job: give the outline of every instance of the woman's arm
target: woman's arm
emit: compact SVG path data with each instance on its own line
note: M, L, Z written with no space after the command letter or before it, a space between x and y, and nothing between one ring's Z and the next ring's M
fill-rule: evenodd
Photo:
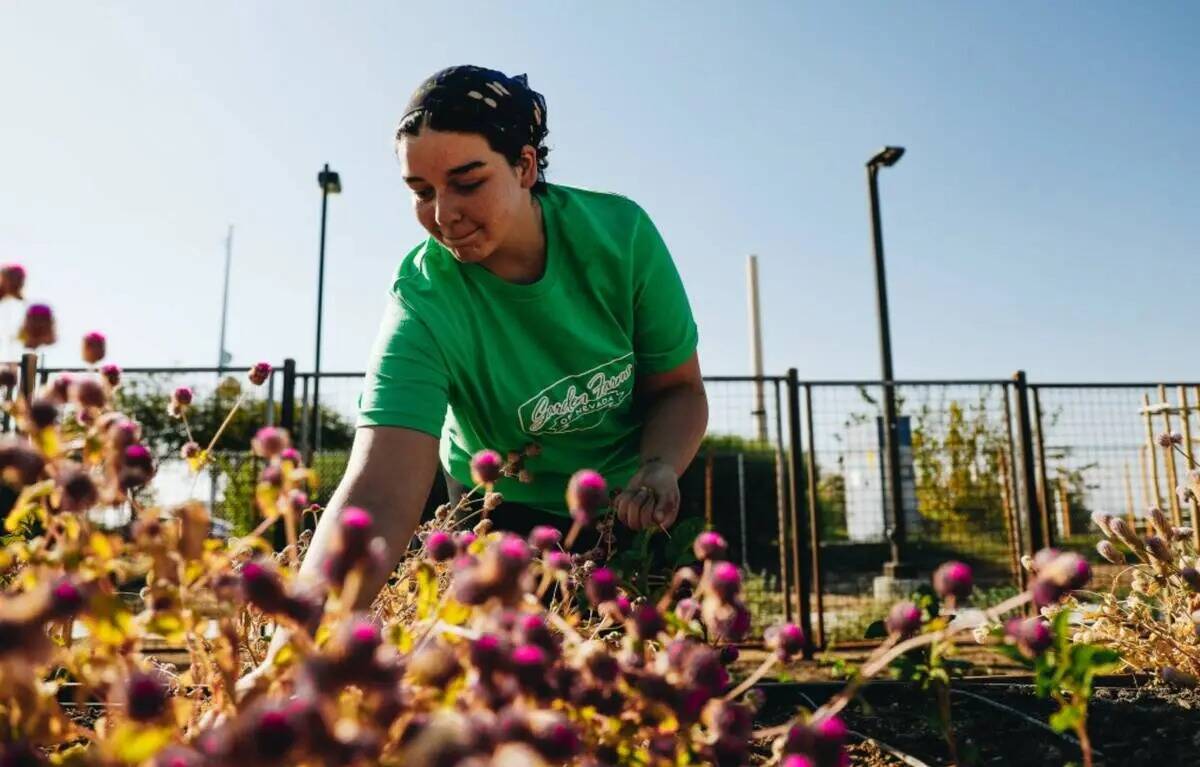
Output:
M688 361L669 372L644 377L638 381L637 397L642 400L645 413L641 442L642 466L616 500L617 519L633 529L660 525L667 528L675 521L679 508L678 478L694 458L707 429L708 403L696 353Z
M428 434L412 429L393 427L360 427L356 431L346 471L319 520L299 571L298 581L311 583L320 579L325 561L334 542L339 514L347 506L356 506L371 512L376 534L388 542L388 567L383 571L371 573L364 582L356 600L355 609L367 609L401 559L417 526L438 467L438 439ZM267 658L271 659L287 641L288 631L276 630Z

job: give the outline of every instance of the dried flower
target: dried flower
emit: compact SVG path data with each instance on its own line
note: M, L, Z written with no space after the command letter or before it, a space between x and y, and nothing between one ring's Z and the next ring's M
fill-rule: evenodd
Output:
M60 511L79 512L85 511L95 505L99 500L99 492L97 486L87 472L77 468L72 468L59 474L57 481L60 495L59 506Z
M1114 517L1104 512L1098 511L1092 513L1091 518L1092 522L1101 530L1104 535L1111 536L1112 532L1110 528L1110 523Z
M490 485L496 482L500 477L500 473L503 462L499 453L494 450L484 449L475 453L471 460L471 469L472 481L478 485Z
M54 315L50 307L44 304L31 304L27 309L22 326L18 332L18 339L29 349L34 349L56 343L56 335Z
M1164 432L1159 435L1157 439L1158 443L1161 447L1169 449L1171 447L1182 443L1182 435L1178 432L1174 432L1168 433Z
M1145 545L1146 549L1152 557L1163 563L1170 563L1173 558L1168 544L1163 538L1156 535L1150 535L1145 537Z
M951 561L943 564L936 570L933 576L933 583L935 591L940 597L958 602L964 601L970 596L973 587L972 572L969 566L959 561Z
M260 386L266 383L272 371L272 366L266 362L259 362L247 371L247 377L251 385Z
M1180 577L1192 591L1200 591L1200 571L1192 567L1185 567L1180 569Z
M6 264L0 267L0 300L10 297L19 300L23 300L23 290L26 279L26 270L19 264Z
M902 601L895 604L890 610L885 620L885 626L890 633L905 637L913 635L920 631L923 616L921 610L913 602Z
M1166 513L1161 508L1153 507L1148 510L1148 516L1152 525L1159 534L1165 537L1169 534L1171 527L1170 521Z
M1112 564L1121 565L1126 564L1126 557L1110 540L1102 540L1097 543L1096 549L1100 556Z
M201 451L201 447L196 441L189 441L182 446L180 453L181 457L187 460L197 457Z

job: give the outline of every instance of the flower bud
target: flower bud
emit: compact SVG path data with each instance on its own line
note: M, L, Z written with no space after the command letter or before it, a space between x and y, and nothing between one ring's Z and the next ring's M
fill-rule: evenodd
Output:
M617 587L618 583L616 575L610 569L601 567L593 571L588 579L586 592L591 603L596 605L613 600L617 597Z
M515 574L524 570L531 560L531 553L524 540L515 535L507 534L494 547L497 562L506 573Z
M592 469L584 469L574 473L569 481L566 494L567 505L573 516L578 514L590 521L609 504L607 484L602 475Z
M780 767L817 767L815 763L805 755L793 753L785 756L780 763Z
M636 638L644 641L653 639L665 629L665 623L656 606L651 603L643 603L635 608L630 620L632 631Z
M485 449L475 453L471 460L471 469L472 481L478 485L489 485L494 483L499 479L503 460L497 451Z
M1175 445L1178 445L1182 443L1182 435L1178 432L1164 432L1158 436L1158 442L1161 447L1169 449Z
M1164 563L1170 563L1173 558L1168 544L1163 538L1156 535L1148 535L1144 541L1146 549L1152 557Z
M1126 562L1126 556L1110 541L1106 539L1098 542L1096 548L1097 552L1107 561L1116 565L1124 565Z
M1097 511L1092 513L1091 518L1092 522L1098 527L1105 536L1111 536L1112 532L1110 528L1110 523L1113 517L1105 512Z
M283 585L273 563L266 559L260 558L244 564L241 570L243 596L248 602L266 613L282 612L286 598Z
M736 566L731 563L722 561L714 564L711 568L708 581L709 586L714 593L724 601L729 602L741 591L741 576Z
M525 644L514 648L510 655L510 666L518 680L524 687L531 688L540 687L545 680L545 674L549 667L549 660L544 649L537 645Z
M26 348L32 349L53 344L56 340L56 333L54 316L50 306L43 304L31 304L27 308L23 322L18 332L18 338Z
M481 673L486 674L501 670L506 667L510 651L505 640L494 634L483 634L475 639L471 640L469 654L470 661Z
M699 561L721 560L727 555L728 545L725 539L718 533L714 531L706 531L698 535L693 545L693 550L696 557Z
M409 661L408 672L415 683L434 688L444 688L461 672L461 667L455 655L442 644L430 644L415 652Z
M175 388L172 394L172 401L179 406L184 407L191 405L194 399L194 392L192 388L185 386Z
M493 491L484 493L482 508L485 512L489 512L498 508L503 501L503 494Z
M272 366L266 362L259 362L247 371L247 377L251 384L256 386L260 386L266 383L272 371Z
M780 660L789 660L802 652L805 644L805 637L800 628L794 624L788 623L769 628L764 635L766 647L776 653Z
M581 748L581 739L574 726L560 714L555 713L535 721L532 745L548 762L555 764L565 764L578 754Z
M1043 607L1057 603L1064 596L1065 588L1049 578L1037 577L1030 585L1030 590L1034 604L1039 607Z
M562 534L560 530L554 527L544 525L540 525L533 528L529 536L528 541L529 545L541 551L548 551L557 547L562 539Z
M90 332L85 335L82 340L82 350L81 355L84 362L90 365L94 365L104 358L106 351L106 340L104 335L99 332Z
M913 635L920 631L922 624L922 612L913 602L903 601L895 604L889 612L885 620L885 625L889 633L905 637Z
M1166 513L1160 508L1156 507L1152 507L1148 513L1149 520L1158 534L1164 537L1168 536L1171 528L1171 524Z
M1135 551L1141 551L1145 548L1134 530L1125 519L1117 517L1111 520L1109 524L1110 529L1115 537Z
M26 271L20 264L6 264L0 267L0 299L11 297L19 300L23 299L23 289L26 278Z
M426 557L435 562L441 562L451 559L457 552L457 548L452 537L447 531L435 530L429 534L425 542Z
M180 452L181 457L187 460L195 458L201 453L201 447L196 441L189 441L182 446Z
M361 508L350 506L344 508L338 518L341 547L346 554L352 559L357 559L365 552L373 532L373 519L369 512Z
M57 620L73 618L85 608L86 598L80 585L69 576L63 576L57 580L51 588L50 597L46 618Z
M122 370L118 365L112 364L106 364L100 368L101 376L106 380L110 387L114 388L120 385Z
M973 586L971 568L963 562L953 561L943 564L936 570L933 576L934 589L939 596L945 599L952 599L957 603L964 601L970 596Z
M1005 633L1016 645L1023 655L1029 658L1038 657L1053 645L1053 635L1047 622L1039 618L1012 618L1005 625Z

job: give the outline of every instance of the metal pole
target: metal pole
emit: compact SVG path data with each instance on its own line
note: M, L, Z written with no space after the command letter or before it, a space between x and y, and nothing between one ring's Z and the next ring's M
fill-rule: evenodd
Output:
M1045 436L1038 387L1031 386L1034 422L1036 426L1036 457L1041 484L1041 517L1042 529L1046 547L1053 547L1056 536L1051 514L1052 504L1045 455Z
M808 516L799 514L799 501L797 483L802 468L798 371L794 368L790 368L787 375L788 387L788 410L790 449L790 484L789 491L791 512L793 555L799 604L799 623L805 638L803 655L807 660L813 656L814 646L811 622L811 609L810 604L811 588L810 577L811 567L809 546L811 533Z
M311 423L310 432L314 452L318 452L321 447L319 424L319 398L321 358L322 316L326 227L328 187L322 180L322 200L320 237L318 283L316 338L316 344L313 383L313 395L310 416ZM329 166L326 162L322 174L322 179L329 173Z
M764 399L761 319L758 284L757 256L749 255L747 263L748 298L752 372L755 377L754 398L754 409L751 414L755 417L757 440L764 443L768 440Z
M1018 437L1021 450L1022 499L1027 521L1028 548L1026 552L1031 555L1044 546L1048 545L1040 511L1036 481L1034 452L1031 421L1029 409L1026 375L1024 370L1017 372L1014 377L1017 417Z
M748 569L748 555L747 534L748 530L745 477L745 468L744 453L738 452L737 459L740 527L741 547L741 564L743 568Z
M224 274L224 281L221 316L217 370L218 386L226 363L226 337L227 315L233 233L234 228L231 223L227 235Z
M32 400L38 374L38 365L37 354L30 352L22 353L19 370L18 383L18 392L27 402Z
M806 479L809 513L811 542L812 578L813 590L816 596L816 609L818 646L825 647L825 635L823 609L823 576L820 546L821 536L821 529L818 486L819 481L815 456L815 443L812 398L812 385L805 383L804 388L804 414L807 446L806 455Z
M291 358L286 358L284 362L280 414L280 426L293 435L295 424L295 401L296 361Z
M908 577L911 569L902 563L901 550L905 540L905 511L903 505L897 420L888 308L880 210L877 180L878 165L868 163L867 172L870 200L876 286L876 297L882 368L884 409L884 452L886 456L887 497L892 513L892 527L888 534L892 560L884 564L884 573L893 577Z

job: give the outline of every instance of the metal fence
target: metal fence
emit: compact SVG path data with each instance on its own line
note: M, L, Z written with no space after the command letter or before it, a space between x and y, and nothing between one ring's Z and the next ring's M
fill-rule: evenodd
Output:
M1009 380L895 381L905 532L897 537L885 485L881 381L800 381L794 369L787 376L706 378L710 412L708 439L682 478L683 516L701 517L730 540L730 558L746 569L746 592L757 630L781 619L800 621L819 646L862 638L865 627L885 612L895 591L881 576L895 537L909 585L926 581L938 563L954 557L973 564L983 600L997 600L1024 584L1019 557L1051 543L1087 553L1102 579L1108 573L1093 552L1097 534L1088 517L1096 510L1125 515L1142 525L1148 507L1158 504L1184 524L1194 521L1196 509L1180 505L1174 490L1189 470L1192 445L1200 441L1200 423L1193 421L1200 392L1196 384L1027 384L1022 373ZM313 376L287 360L261 389L222 387L223 372L212 368L125 370L123 387L152 406L176 385L192 385L201 401L210 397L227 406L241 396L243 417L208 473L193 479L172 451L185 439L179 423L149 414L147 428L160 438L164 501L188 494L205 497L234 532L254 526L253 485L259 469L246 447L253 430L266 423L288 427L323 481L316 500L326 501L345 468L363 373L322 373L317 418L312 409ZM1178 449L1159 447L1156 437L1165 430L1185 436ZM27 362L22 387L64 371L34 370Z

